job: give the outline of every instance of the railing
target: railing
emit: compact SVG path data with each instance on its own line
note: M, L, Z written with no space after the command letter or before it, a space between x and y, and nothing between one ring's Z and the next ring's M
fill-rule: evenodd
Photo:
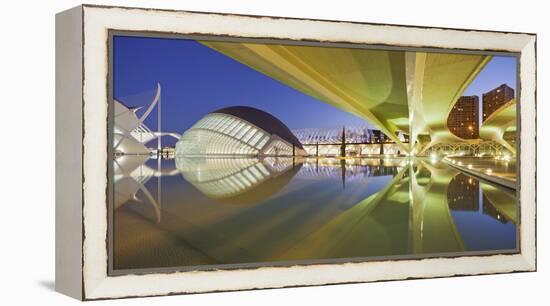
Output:
M493 141L486 141L479 143L475 144L461 143L443 143L434 145L426 150L423 155L429 156L434 154L439 155L459 156L463 155L472 156L498 156L508 154L512 154L508 149L501 144L497 142Z

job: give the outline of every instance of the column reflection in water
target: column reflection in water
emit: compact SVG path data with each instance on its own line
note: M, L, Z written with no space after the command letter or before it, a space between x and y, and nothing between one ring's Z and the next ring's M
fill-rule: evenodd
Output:
M115 177L115 206L114 223L115 269L131 269L262 262L449 253L482 250L515 249L515 193L502 188L480 182L444 164L398 158L362 158L341 160L336 158L192 158L178 156L175 161L164 161L160 173L147 166L148 161L126 156L124 163L132 166L121 167ZM162 176L162 203L156 203L157 181Z

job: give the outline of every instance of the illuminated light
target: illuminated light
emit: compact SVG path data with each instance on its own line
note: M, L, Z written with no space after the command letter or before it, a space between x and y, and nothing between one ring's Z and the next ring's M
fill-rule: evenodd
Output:
M461 166L462 166L462 162L458 162L458 165Z
M490 169L487 169L485 172L487 173L485 174L492 175L492 169L488 168Z
M473 168L472 164L468 164L467 168L468 166L468 169L472 169Z

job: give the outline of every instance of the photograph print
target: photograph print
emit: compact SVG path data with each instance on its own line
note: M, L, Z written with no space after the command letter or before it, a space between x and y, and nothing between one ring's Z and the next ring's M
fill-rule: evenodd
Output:
M290 42L215 37L159 36L150 33L112 32L110 36L110 124L109 255L110 274L296 265L517 253L519 232L517 191L518 163L517 118L517 55L512 53L371 46L367 45Z

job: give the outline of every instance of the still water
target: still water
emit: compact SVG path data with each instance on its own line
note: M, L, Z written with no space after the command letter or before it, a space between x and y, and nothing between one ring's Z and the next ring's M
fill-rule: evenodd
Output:
M516 191L475 179L439 161L422 160L363 158L342 160L326 158L313 159L271 158L260 159L200 158L178 157L174 160L148 160L144 157L124 156L115 160L114 225L113 240L115 269L131 269L294 261L405 255L422 256L433 254L454 254L458 252L511 250L516 248Z

